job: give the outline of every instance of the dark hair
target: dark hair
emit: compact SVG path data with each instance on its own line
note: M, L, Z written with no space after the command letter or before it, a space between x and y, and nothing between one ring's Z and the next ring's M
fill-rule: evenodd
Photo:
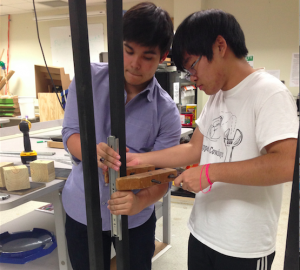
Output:
M179 26L175 34L172 49L172 53L173 59L178 69L179 70L183 70L183 56L185 52L192 55L206 56L209 62L213 57L212 47L218 35L220 35L226 40L227 44L238 59L244 57L249 53L246 47L244 34L239 24L233 15L217 9L212 9L210 10L205 10L193 13L186 18Z
M135 42L143 46L152 47L158 46L160 50L161 57L169 50L171 45L174 34L173 31L173 24L168 12L158 7L152 3L148 2L143 2L136 5L131 8L124 14L123 19L123 37L124 41Z

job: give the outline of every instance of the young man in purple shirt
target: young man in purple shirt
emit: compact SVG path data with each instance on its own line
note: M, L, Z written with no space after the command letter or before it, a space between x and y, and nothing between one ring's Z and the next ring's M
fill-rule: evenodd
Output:
M173 38L173 27L172 22L167 12L151 3L140 3L127 11L123 17L124 57L124 92L126 131L126 145L131 153L140 153L164 149L178 144L180 139L181 127L178 109L169 95L161 88L154 76L159 63L165 60ZM141 190L116 192L110 199L109 186L104 181L102 171L99 167L99 186L102 221L105 269L110 270L110 258L111 244L114 240L110 233L110 218L111 214L107 202L111 199L120 206L118 214L128 215L130 255L130 270L151 270L151 261L155 248L155 227L156 221L154 205L168 190L168 184L155 186ZM74 270L80 270L89 269L86 211L79 128L75 83L75 78L70 85L62 132L65 149L71 153L78 165L74 165L63 190L62 199L66 214L66 235L70 260ZM97 144L105 142L111 133L109 91L109 84L108 63L96 63L91 65L96 138Z

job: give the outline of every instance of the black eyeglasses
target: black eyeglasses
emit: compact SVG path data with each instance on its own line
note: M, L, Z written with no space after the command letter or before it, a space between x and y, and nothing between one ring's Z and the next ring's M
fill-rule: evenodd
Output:
M185 78L186 80L190 80L190 77L195 75L196 74L196 70L194 68L199 61L201 60L202 56L198 56L200 57L193 63L189 69L184 69L184 71L186 74L185 73Z

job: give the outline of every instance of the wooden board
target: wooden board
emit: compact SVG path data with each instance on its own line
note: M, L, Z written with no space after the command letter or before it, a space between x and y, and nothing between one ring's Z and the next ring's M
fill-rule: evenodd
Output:
M55 179L62 180L67 180L68 177L72 170L71 169L59 168L55 168ZM30 167L28 167L29 176L31 176L31 174Z
M141 165L131 166L126 168L126 172L127 176L135 174L147 172L156 170L155 169L155 166L153 165L148 164L145 164Z
M5 182L4 178L3 167L12 166L14 166L14 163L12 162L0 162L0 187L5 187Z
M163 169L157 170L149 172L141 173L124 177L117 178L116 181L116 189L119 190L128 190L141 189L153 186L159 184L167 183L174 180L176 175L177 177L177 173L176 169L173 169L165 168ZM174 177L170 178L168 177L172 175ZM152 182L153 178L156 182ZM156 183L159 182L161 183Z
M6 188L0 188L0 192L3 192L8 194L19 195L24 195L32 192L42 188L46 186L46 184L44 183L30 182L30 188L22 190L14 191L7 191Z
M67 177L55 177L55 179L62 180L67 180Z
M4 95L2 96L1 96L0 100L0 104L18 104L18 96L12 96Z
M168 244L161 242L159 242L155 240L155 249L153 257L155 256L161 251L168 246Z
M49 88L50 88L50 94L52 91L52 83L46 67L45 66L41 66L35 65L35 73L36 91L37 99L38 97L38 93L47 93ZM69 86L71 82L69 74L65 74L64 69L65 68L53 67L48 66L49 72L50 72L55 85L58 86L62 86L63 91L64 90L68 89Z
M54 165L54 161L48 160L36 160L32 162L30 162L30 166L31 176L33 182L49 182L55 179L55 172Z
M154 165L144 164L143 165L139 165L127 167L126 170L126 174L127 176L135 174L147 172L155 170L155 166ZM108 171L107 171L104 176L104 179L105 183L109 183L109 175Z
M5 184L5 188L9 191L16 191L30 188L30 184L29 177L28 168L24 165L20 165L18 166L14 166L2 167L3 171Z
M48 141L47 142L47 147L54 148L64 149L63 142Z
M38 93L39 110L40 116L40 122L49 121L59 119L63 119L64 117L64 112L59 102L55 93ZM60 94L58 94L58 95L61 101L61 99Z

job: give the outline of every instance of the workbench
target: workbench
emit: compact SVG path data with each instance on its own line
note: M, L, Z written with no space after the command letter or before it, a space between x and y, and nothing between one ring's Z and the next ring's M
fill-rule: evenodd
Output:
M13 195L8 199L0 202L0 211L11 209L29 201L39 201L54 204L54 215L37 211L33 211L1 226L0 233L7 231L12 232L27 230L31 230L34 228L43 228L56 233L57 247L51 254L35 260L24 265L6 264L1 264L1 270L7 270L28 269L32 270L49 269L71 270L72 268L68 259L66 241L64 232L65 214L61 201L60 193L63 188L65 181L56 179L46 184L46 187L40 189L23 196ZM7 151L23 151L23 135L19 130L18 126L4 128L0 130L0 148L2 152ZM163 199L155 204L156 214L157 219L163 216L163 242L169 245L171 240L170 202L170 190L163 198ZM62 160L69 160L64 149L47 148L47 143L36 143L42 139L35 138L31 138L31 147L38 152L55 152L55 155L47 157L43 156L43 159L54 160L55 168L70 169L71 165L59 162ZM56 120L45 122L33 123L30 132L30 136L47 135L59 135L61 132L62 120ZM4 156L0 155L0 161L14 162L15 165L21 165L21 161L19 155L11 156ZM185 136L192 133L194 129L188 128L183 128L181 136ZM42 158L38 156L38 159Z
M9 199L0 202L0 211L8 210L20 205L29 201L39 201L53 204L55 209L54 216L54 223L52 215L52 222L47 225L45 222L45 217L50 218L49 214L35 211L16 219L1 226L0 233L7 231L11 232L27 230L31 230L34 228L44 228L49 230L55 232L57 243L57 249L49 255L45 256L52 261L49 265L49 270L56 269L65 270L72 269L68 262L67 253L66 242L64 233L65 213L61 202L60 193L66 181L56 179L48 183L47 182L45 187L21 196L17 195L10 195ZM8 151L24 151L23 135L19 130L18 126L1 129L0 136L0 146L1 152ZM43 156L43 159L67 160L65 149L59 149L47 148L47 143L36 143L41 139L31 139L31 147L38 152L55 152L54 156ZM49 122L39 123L39 130L32 124L33 128L31 134L60 134L62 122L53 121ZM1 269L18 269L17 267L23 267L22 269L48 269L45 263L44 257L25 264L26 268L22 265L6 264L1 264ZM0 161L14 162L15 165L22 165L21 160L19 155L10 155L8 156L0 155ZM66 164L55 161L55 168L61 168L70 169L71 165ZM55 230L49 228L49 224L54 224ZM43 268L40 267L42 262ZM53 264L57 265L53 268Z
M10 121L10 119L5 118L1 117L0 120L0 124L2 128L3 126L3 124L11 122Z
M3 123L3 127L17 126L21 120L21 116L17 116L13 117L1 117L0 120L5 120L7 121ZM40 121L39 116L35 116L35 118L28 119L31 123L35 123Z

